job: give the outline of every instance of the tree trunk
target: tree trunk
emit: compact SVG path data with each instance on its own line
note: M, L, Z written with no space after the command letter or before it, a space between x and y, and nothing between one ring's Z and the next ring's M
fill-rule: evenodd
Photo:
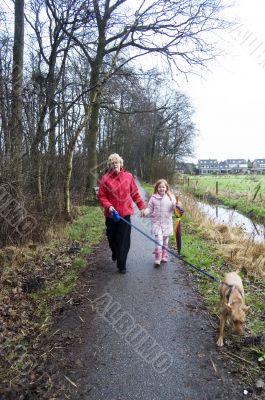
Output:
M86 106L84 118L82 122L78 128L76 130L68 146L68 149L66 155L66 170L64 180L64 211L67 218L70 218L71 205L70 196L70 184L72 175L73 163L73 156L76 143L80 133L88 123L89 120L90 122L91 112L91 107L90 104L87 108Z
M57 41L54 45L54 51L52 51L51 56L49 60L49 73L47 81L47 102L48 106L49 126L48 142L47 167L47 183L45 189L46 198L53 191L56 185L56 137L56 104L55 99L56 85L55 70L57 51L58 44Z
M12 134L11 139L11 150L12 164L11 171L12 179L16 184L18 189L21 189L22 181L22 112L23 102L22 95L23 73L24 38L24 0L15 0L15 20L14 24L15 28L14 36L13 57L12 86L12 111L10 125Z
M72 167L73 159L74 147L69 148L69 149L67 153L66 166L66 171L64 181L64 210L66 217L70 218L70 185L72 173Z
M86 193L88 202L93 202L93 189L97 184L98 180L97 167L97 148L98 124L100 105L100 98L102 87L99 77L103 59L103 50L99 49L95 62L91 64L91 72L90 87L93 88L90 93L90 101L89 105L90 111L90 116L88 126L86 126L86 130L85 134L87 147L87 178Z
M6 108L5 104L6 100L6 95L4 85L3 72L4 74L3 68L1 54L0 55L0 112L2 124L1 128L3 135L3 143L1 147L1 149L5 155L9 155L10 153L10 144L8 128L8 120Z
M96 147L97 141L98 129L99 107L100 109L98 94L96 90L91 95L91 113L88 126L86 129L87 154L88 155L87 164L87 174L88 172L87 181L87 185L86 190L87 198L88 202L93 201L93 187L97 186L98 179L97 168L97 151Z
M42 185L41 165L40 154L37 154L38 159L37 160L37 188L38 200L38 204L42 209L43 204L43 200Z

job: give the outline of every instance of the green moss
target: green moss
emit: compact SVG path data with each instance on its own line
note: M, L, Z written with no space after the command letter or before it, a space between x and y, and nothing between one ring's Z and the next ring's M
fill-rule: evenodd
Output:
M253 319L255 320L251 319L246 323L247 327L249 330L251 334L251 335L256 336L260 335L265 332L265 321L263 320Z
M79 268L77 269L82 269L86 267L87 265L87 260L83 258L79 257L77 257L74 261L74 267ZM88 254L89 250L87 246L85 253L83 254Z
M42 294L45 296L45 295L50 298L51 297L62 297L68 294L74 288L78 278L78 275L76 271L72 270L66 272L61 281L57 282L53 287L45 289Z
M79 270L85 268L87 264L86 256L91 253L95 246L99 243L102 238L104 229L104 219L102 214L102 210L98 207L84 207L81 214L73 224L69 227L69 239L76 241L81 244L81 248L79 256L76 257L70 269L66 271L62 278L58 282L54 282L51 287L49 287L34 295L36 299L45 298L43 299L63 297L70 293L76 285L79 275Z
M91 250L91 246L95 245L101 240L104 227L104 220L103 216L102 211L99 207L85 207L85 214L81 215L71 226L69 230L69 235L70 239L83 242L85 246L88 246L88 252L92 251Z

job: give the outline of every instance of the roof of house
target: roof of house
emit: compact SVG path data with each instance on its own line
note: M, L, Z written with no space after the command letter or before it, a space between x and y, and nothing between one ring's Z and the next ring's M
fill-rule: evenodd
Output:
M214 168L229 169L227 168L233 169L238 168L243 169L241 168L246 168L248 165L249 160L243 159L227 159L223 161L219 162L215 159L202 159L198 160L197 166L205 169L207 168L209 169ZM257 166L255 167L260 167L264 168L265 166L265 158L261 159L256 159L252 162Z
M259 164L260 163L263 163L261 164L265 163L265 159L256 159L253 161Z
M231 163L239 163L237 164L242 163L246 163L248 162L244 159L229 159L225 160L226 162Z
M219 167L229 168L228 167L227 162L226 161L222 161L219 163Z
M197 161L199 162L197 163L203 164L207 164L205 163L210 164L218 164L218 163L217 159L202 159Z

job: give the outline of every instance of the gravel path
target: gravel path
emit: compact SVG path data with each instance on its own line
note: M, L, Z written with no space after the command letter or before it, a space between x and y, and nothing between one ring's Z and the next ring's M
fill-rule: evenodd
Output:
M109 250L105 239L98 251L89 271L83 274L82 282L89 281L92 275L95 284L80 303L65 313L57 327L62 333L55 335L56 340L70 340L66 350L59 352L56 375L57 382L64 383L64 389L68 396L62 398L93 400L205 400L228 399L239 400L247 397L243 394L244 387L240 383L237 369L229 359L225 358L215 344L216 338L216 321L211 320L203 303L196 290L195 279L191 272L172 256L169 262L158 268L153 267L153 243L136 231L132 229L132 242L127 264L127 275L120 275L111 259ZM135 215L131 222L149 233L150 229L150 222ZM213 283L213 289L218 297L218 287Z

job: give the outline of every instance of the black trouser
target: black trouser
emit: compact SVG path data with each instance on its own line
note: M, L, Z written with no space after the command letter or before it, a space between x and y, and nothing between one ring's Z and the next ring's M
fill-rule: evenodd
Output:
M111 218L106 218L106 234L108 239L109 245L111 249L113 254L116 255L117 261L117 267L122 270L122 269L126 269L126 263L127 257L130 247L130 242L131 226L125 222L121 220L116 222ZM130 223L130 216L126 216L123 218Z

